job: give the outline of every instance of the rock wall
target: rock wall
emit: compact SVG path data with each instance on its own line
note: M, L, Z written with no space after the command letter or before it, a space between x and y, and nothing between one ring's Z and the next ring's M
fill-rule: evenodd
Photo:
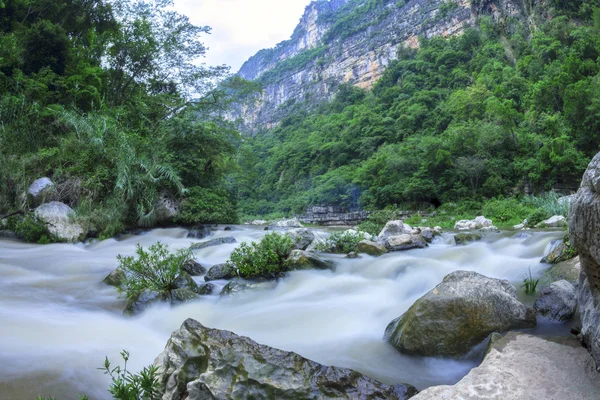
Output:
M600 364L600 153L594 157L584 174L580 188L575 197L571 202L569 217L569 231L571 244L578 251L581 264L581 271L579 279L579 290L578 299L582 325L582 336L596 363L597 369Z
M299 219L302 223L326 226L339 226L346 225L351 226L356 225L366 220L368 216L368 212L362 211L349 212L341 207L332 207L334 206L322 207L317 206L308 208L306 214L299 217Z
M263 83L264 91L239 104L226 117L238 121L242 130L249 132L276 126L296 102L304 102L312 106L331 99L340 83L348 83L366 89L371 88L391 61L397 58L399 47L419 48L419 37L430 38L436 36L446 37L462 33L466 27L475 25L478 15L484 14L489 15L502 24L509 17L520 18L527 14L530 1L518 0L487 0L474 2L469 0L410 0L406 1L388 0L316 0L307 6L305 13L290 40L281 43L272 49L261 50L241 67L238 75L249 80L257 80Z

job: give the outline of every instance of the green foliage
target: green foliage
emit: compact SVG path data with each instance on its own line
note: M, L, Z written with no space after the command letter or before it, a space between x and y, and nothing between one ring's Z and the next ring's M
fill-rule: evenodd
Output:
M264 236L259 243L253 241L250 245L244 242L237 248L233 252L228 263L235 269L240 277L247 278L276 278L288 270L286 263L287 258L293 249L294 241L289 235L285 235L274 232Z
M532 209L526 206L518 200L514 198L510 198L508 199L493 199L485 203L482 209L482 214L495 222L510 225L516 225L531 215Z
M260 81L264 83L271 83L283 76L288 72L298 70L304 67L309 63L317 59L324 54L327 49L325 46L320 46L315 48L307 49L298 54L279 63L274 68L267 71L260 77Z
M127 364L131 353L124 350L121 353L124 363L123 368L119 365L113 367L107 356L105 359L103 367L99 369L111 378L111 384L108 390L115 400L157 400L161 398L157 373L159 368L153 364L147 367L135 374L127 370Z
M124 292L129 299L135 298L144 291L154 291L159 293L162 297L166 297L171 291L177 289L176 284L176 280L182 272L182 265L193 258L191 251L187 249L181 249L174 253L169 252L168 245L157 242L146 250L138 244L136 250L136 257L118 255L119 267L125 274L125 278L119 289Z
M549 192L539 196L528 196L523 199L524 204L532 208L543 210L547 216L544 219L557 215L561 215L568 218L569 208L569 202L564 200L560 201L559 200L561 196L554 192Z
M560 262L564 261L569 260L578 256L579 255L577 251L572 245L570 241L569 234L568 230L563 238L563 242L566 247L565 251L563 253L556 262Z
M333 233L325 240L316 245L316 249L319 251L329 252L339 254L346 254L357 250L358 243L366 238L365 232L357 232L345 231L343 232L337 232Z
M198 187L189 188L187 195L182 204L180 212L176 220L186 225L192 225L202 223L238 223L235 204L232 195L225 190L213 189Z
M537 285L539 284L539 279L534 279L531 272L531 268L529 268L529 276L524 279L523 287L526 295L531 295L535 294L537 289Z
M14 218L15 222L10 222L14 224L13 229L19 238L29 243L48 244L58 240L49 233L45 224L37 220L33 215L28 213L23 217L18 219Z

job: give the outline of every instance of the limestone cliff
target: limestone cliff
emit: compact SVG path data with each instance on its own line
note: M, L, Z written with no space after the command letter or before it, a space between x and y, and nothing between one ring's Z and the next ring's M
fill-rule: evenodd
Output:
M533 0L328 0L316 0L309 4L291 38L270 49L262 50L248 60L241 68L237 75L249 80L259 80L263 85L263 91L248 101L235 107L228 117L239 122L247 132L275 126L285 114L287 108L297 102L304 102L314 105L331 98L340 83L348 83L366 89L370 89L391 61L397 58L399 48L404 47L418 48L420 37L449 36L459 34L468 26L473 26L481 14L489 15L502 25L511 17L520 18L528 14Z

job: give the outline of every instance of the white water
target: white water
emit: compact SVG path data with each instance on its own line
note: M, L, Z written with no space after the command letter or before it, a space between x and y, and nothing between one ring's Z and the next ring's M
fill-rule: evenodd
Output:
M488 236L485 241L460 247L451 245L448 237L424 250L393 253L377 258L365 256L354 261L335 256L336 271L305 271L293 272L270 288L223 298L208 296L199 301L176 307L156 306L137 318L124 318L121 313L125 305L114 289L101 283L102 279L117 266L116 254L133 254L137 243L147 246L159 240L175 249L188 247L193 240L185 238L185 229L164 229L118 241L113 239L86 245L31 245L0 239L0 400L34 399L37 395L54 396L61 400L77 399L79 394L87 394L93 399L111 399L106 390L109 380L96 368L101 366L105 356L116 362L123 348L131 352L131 370L138 370L151 363L164 347L172 331L177 329L186 318L194 318L209 327L229 330L250 337L260 343L295 352L324 364L353 368L387 383L407 382L420 388L457 382L475 365L475 361L461 361L407 357L400 354L382 339L386 324L400 315L417 299L436 285L449 273L456 270L473 270L491 277L507 279L519 286L530 267L535 277L548 267L539 263L547 243L562 236L561 232L537 232L523 240L500 234ZM207 266L226 261L236 244L204 249L196 253L200 263ZM253 227L230 232L219 231L212 237L235 236L239 242L259 239L265 232Z

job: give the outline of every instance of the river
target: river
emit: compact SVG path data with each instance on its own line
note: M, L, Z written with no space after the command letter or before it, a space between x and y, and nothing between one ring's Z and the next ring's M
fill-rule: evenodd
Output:
M538 263L549 241L562 237L563 232L531 232L528 237L518 238L512 233L490 234L481 242L458 247L452 244L451 235L446 235L427 249L393 253L377 258L366 256L352 260L337 256L327 256L336 263L335 271L295 271L269 288L221 298L217 295L173 308L161 305L152 308L136 318L126 318L121 314L125 304L115 289L100 282L117 266L116 255L133 255L137 243L148 246L158 241L168 244L171 249L185 248L199 240L186 239L186 229L156 229L142 235L85 244L32 245L0 238L0 400L30 400L39 395L54 396L58 400L78 399L80 394L87 394L92 399L108 400L108 378L99 370L106 356L117 363L121 349L131 352L130 369L136 371L151 363L164 347L172 331L177 329L186 318L194 318L209 327L229 330L249 337L260 343L295 352L324 364L352 368L387 383L407 382L421 389L434 385L456 383L476 365L477 360L451 360L409 357L400 354L382 339L387 324L400 315L421 296L441 282L444 276L456 270L473 270L490 277L508 279L518 287L530 269L538 277L548 265ZM206 267L226 261L236 245L228 244L196 251L197 260ZM265 232L255 227L238 227L233 231L216 230L212 237L235 236L238 242L260 239ZM568 333L567 325L541 325L534 333Z

